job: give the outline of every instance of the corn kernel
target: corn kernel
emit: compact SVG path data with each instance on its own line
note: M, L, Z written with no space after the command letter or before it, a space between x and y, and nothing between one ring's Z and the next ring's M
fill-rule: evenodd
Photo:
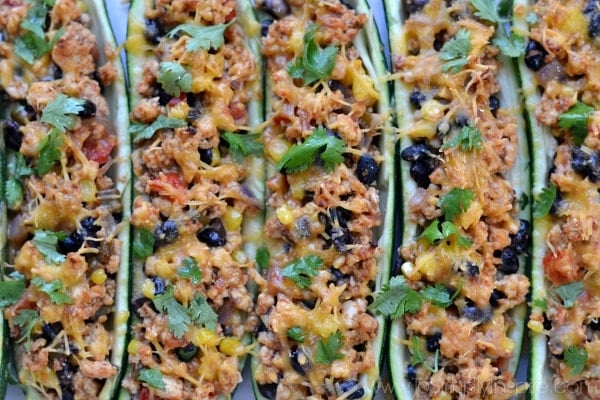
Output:
M539 334L543 332L544 329L543 324L542 322L533 320L530 320L527 325L529 329L535 333Z
M211 149L212 153L212 157L210 165L214 167L215 166L219 165L221 160L221 156L220 151L218 147L215 147Z
M219 338L217 334L211 330L204 328L197 328L192 337L192 343L197 346L201 346L216 347L219 343Z
M103 284L106 281L107 277L106 273L103 268L99 268L94 271L91 275L91 279L94 284L99 285Z
M129 343L127 348L127 352L131 355L137 355L138 352L141 344L138 340L134 339L132 339Z
M232 207L229 207L222 219L223 224L228 231L237 231L240 227L242 223L243 219L243 214L238 210Z
M514 350L515 346L515 342L511 339L507 337L506 337L502 339L501 344L501 348L506 351L512 352Z
M294 218L293 213L289 206L285 205L281 205L283 206L278 207L276 211L276 213L277 217L282 224L287 226L290 225L294 222Z
M429 100L424 102L421 109L421 114L423 119L427 121L433 122L437 122L444 116L444 112L445 106L439 102L435 100Z
M276 138L268 143L268 146L265 146L267 154L273 161L278 162L288 150L290 146L288 142L283 139Z
M95 183L91 180L83 180L80 182L81 192L81 198L83 202L91 202L95 200L96 198L96 187Z
M155 286L152 280L148 279L146 279L142 285L142 294L147 298L151 300L154 298L155 288Z
M180 101L175 105L171 107L170 106L169 113L168 112L170 118L186 119L188 117L189 109L189 105L184 101Z
M237 262L242 263L246 263L248 260L248 258L246 254L243 250L238 250L240 249L233 251L232 258Z
M226 337L221 340L219 346L219 350L223 353L229 356L240 356L245 352L244 347L242 343L237 339L233 337Z

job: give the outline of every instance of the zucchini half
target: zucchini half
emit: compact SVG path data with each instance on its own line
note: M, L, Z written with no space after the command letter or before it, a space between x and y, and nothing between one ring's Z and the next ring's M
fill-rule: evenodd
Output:
M262 74L258 56L260 28L249 1L192 3L177 11L164 1L155 7L153 0L134 0L130 7L126 48L129 76L134 168L135 175L133 213L133 277L132 318L130 322L129 367L120 398L230 398L239 382L247 353L251 351L253 295L250 284L257 245L262 235L264 184L264 164L257 131L262 120Z
M516 21L528 40L527 50L519 64L525 103L531 128L531 141L533 148L533 182L532 195L538 203L534 206L531 313L528 324L531 337L530 372L530 399L594 399L600 396L597 370L600 338L598 334L598 285L596 278L599 264L592 260L597 257L600 190L597 171L600 150L596 138L600 105L593 88L598 79L593 70L581 65L597 65L600 55L594 36L598 13L595 2L572 1L558 2L520 0L515 2L518 11ZM584 112L579 112L580 134L571 126L563 126L562 119L578 113L574 107L582 107ZM562 52L566 47L572 56L582 59L567 59ZM569 37L568 43L559 41ZM556 195L548 192L556 188Z
M6 341L26 399L78 396L110 400L116 392L122 369L128 314L130 176L127 104L123 69L116 50L116 45L103 0L87 0L79 2L56 1L53 7L42 1L24 2L10 12L37 7L37 20L33 13L20 14L35 25L43 22L37 27L48 30L45 34L49 51L31 55L33 66L13 53L2 60L2 70L13 72L0 86L8 97L5 127L7 174L5 189L8 212L7 228L0 235L7 233L7 264L2 270L5 282L25 279L23 295L3 311L12 335ZM66 128L57 145L47 145L49 130L61 123L54 119L47 125L39 121L49 103L57 100L57 93L62 93L78 103L58 107L58 116ZM14 48L15 38L34 35L32 29L21 25L18 31L2 29L4 43ZM14 175L14 162L24 153L26 173ZM44 151L58 151L55 157L45 153L50 164L44 173L39 161ZM59 233L39 236L40 241L49 240L44 244L35 245L31 237L43 231ZM40 191L40 181L51 176L64 184L50 182ZM52 52L58 45L64 49L57 60ZM40 85L37 92L28 92L33 84ZM34 365L38 372L32 372L25 364ZM1 385L6 385L8 378L2 374ZM15 195L15 187L19 187L23 195ZM31 279L37 279L38 289L34 288ZM20 322L15 320L23 310L30 315L21 314ZM25 94L37 104L28 104ZM93 131L83 132L82 126L90 127ZM89 46L79 53L77 46ZM43 359L49 355L49 362L44 365ZM56 200L50 198L63 190Z
M4 130L0 128L0 178L2 182L0 182L0 282L2 279L6 253L7 225L7 217L6 202L4 196L4 183L6 179L5 174L5 157ZM9 353L7 336L8 332L4 317L3 308L4 305L0 305L0 398L4 399L6 394L8 382L8 375ZM0 96L0 107L5 110L4 100L4 96ZM5 116L4 111L1 111L2 119Z
M263 20L263 53L266 75L265 99L267 120L263 136L267 166L267 201L264 254L269 254L263 260L256 311L261 323L256 332L258 347L251 360L254 394L257 399L343 398L352 399L372 399L381 381L380 364L386 320L367 311L368 298L388 279L393 239L393 215L395 196L395 175L393 155L396 138L390 127L389 93L382 47L371 11L364 0L353 1L311 2L288 8L284 3L266 2L260 7L265 13ZM363 14L365 18L362 28L349 23L343 32L351 37L339 51L353 59L353 67L343 67L338 58L337 73L304 86L301 79L292 80L285 67L300 59L307 42L304 36L318 13L326 20L331 9L331 27L340 27L342 13ZM295 173L278 165L292 147L300 147L322 127L337 140L345 140L344 161L328 171L320 161L308 161L306 170ZM338 115L349 115L359 103L367 106L345 125L353 129L361 120L362 140L352 143L340 123L333 122L340 111L334 106L329 114L316 112L334 94L347 108ZM361 186L359 192L341 200L332 192L332 203L320 203L326 196L318 191L345 173L347 177L337 183L344 186L344 180ZM370 259L373 276L361 278L361 262L344 261L356 254L350 247L361 248L360 240L369 234L371 245L378 244ZM356 326L345 326L341 320L353 312L375 327L371 338L354 347L344 340L354 340L349 336L362 334ZM337 361L320 359L319 348L333 342L335 335L342 335ZM367 213L380 213L380 221L366 234L351 226L353 219L368 220ZM353 207L350 200L364 195L365 189L376 196L370 208ZM357 164L375 161L377 165L370 165L372 175L359 184L356 173ZM314 262L313 272L288 275L292 265ZM328 27L317 26L314 37L319 41L324 35L329 45L335 36ZM329 94L318 98L318 92ZM361 364L368 358L368 367ZM359 367L347 366L355 362Z
M508 398L527 389L527 385L516 385L514 378L519 361L526 311L525 298L529 283L523 272L528 262L526 255L529 238L529 226L520 222L530 220L530 207L517 205L529 194L528 144L512 61L503 55L495 56L486 42L491 40L494 32L488 23L467 18L473 15L468 2L447 3L437 0L410 3L387 0L385 4L391 51L397 124L400 132L399 151L402 200L401 212L403 229L398 276L391 279L388 294L396 290L406 299L411 292L417 299L417 305L382 305L384 292L375 302L387 314L393 314L389 341L389 357L394 393L398 399L427 398ZM450 145L469 126L476 128L482 138L482 151L491 152L486 143L494 134L496 115L506 121L497 125L511 141L509 150L516 154L513 161L501 168L494 167L500 184L506 186L507 201L496 206L493 201L482 207L485 195L476 188L487 180L478 181L481 172L468 169L478 149L460 148ZM464 69L472 69L475 61L480 71L487 68L492 78L484 77L488 85L496 88L495 99L476 98L464 92L451 73L442 73L442 61L437 53L461 28L470 32L470 48ZM504 244L487 249L484 262L481 248L470 252L468 243L459 246L457 234L471 241L476 225L490 219L488 210L497 214L494 228L500 232L499 238ZM455 188L467 189L474 195L467 203L459 203L458 211L448 217L456 233L445 236L432 221L445 221L439 199ZM497 333L506 349L497 350L498 340L488 354L465 344L476 342L475 337L450 328L463 325L486 334L481 327L493 325L500 320L503 329ZM456 339L464 344L464 351L480 352L482 363L490 362L489 370L472 370L461 360L448 356ZM513 269L509 275L496 270L502 263L498 253L505 248L515 248L518 239L518 272L513 265L502 269ZM472 48L476 45L487 46L490 52L487 60L473 60ZM477 284L485 276L494 284L477 297ZM426 239L422 235L427 226L440 233ZM443 166L454 167L455 173L449 177ZM470 76L461 67L457 72L468 81ZM491 371L500 375L488 380L484 375ZM454 20L446 16L452 4ZM470 81L474 93L481 93L474 83ZM511 297L497 289L515 292ZM459 167L462 158L472 160ZM503 280L499 288L497 279ZM486 324L488 318L495 322Z

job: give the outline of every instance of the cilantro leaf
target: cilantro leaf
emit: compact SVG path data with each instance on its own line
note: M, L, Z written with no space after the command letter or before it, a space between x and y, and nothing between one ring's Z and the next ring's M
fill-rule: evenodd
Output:
M14 50L16 55L29 64L33 64L35 60L41 57L52 49L57 40L64 34L64 27L57 31L50 42L47 42L44 30L44 26L46 22L48 10L47 7L52 5L48 1L42 2L37 1L28 10L26 16L21 22L20 27L26 32L22 35L16 38Z
M438 283L434 286L427 286L420 292L421 296L432 304L441 308L445 308L451 305L453 301L449 293L444 285ZM458 291L454 293L457 295Z
M338 351L343 347L343 343L344 337L340 331L336 331L335 333L330 334L326 340L320 339L317 344L317 348L316 357L315 361L320 364L331 364L336 360L340 360L344 358L344 354Z
M67 294L62 291L64 287L62 281L57 279L50 282L46 282L43 278L39 277L35 277L31 279L31 284L35 287L42 292L47 294L52 302L58 305L70 304L74 303L73 302L72 298Z
M290 279L295 282L297 286L303 289L310 287L311 283L311 278L318 275L318 270L323 264L323 260L319 257L315 255L311 255L297 259L287 265L281 269L281 275Z
M588 359L588 354L585 348L574 346L569 346L564 352L564 356L565 364L571 368L571 370L569 375L572 376L578 375L582 373L584 369Z
M548 188L543 188L541 193L534 199L533 210L533 216L536 218L540 218L546 216L549 212L553 204L556 197L557 189L553 184L550 184Z
M5 184L4 193L8 208L13 210L19 208L20 205L23 199L23 191L21 183L16 179L12 176L9 176Z
M243 161L245 157L251 154L261 156L263 153L263 145L257 140L260 138L260 134L238 134L230 132L224 132L221 136L229 145L229 150L234 160L239 163Z
M192 87L192 76L183 66L176 62L161 62L159 74L157 80L162 86L166 93L179 98L181 91L186 92L190 92Z
M475 7L476 10L475 15L481 19L486 20L493 23L499 23L505 21L499 15L495 0L471 0L471 4Z
M190 24L181 24L169 32L167 35L170 39L183 32L190 36L186 43L186 50L189 52L196 52L200 49L208 50L212 49L217 50L224 45L224 31L235 21L233 20L228 23L208 26L201 26Z
M54 232L43 230L38 230L34 232L34 237L32 240L34 246L44 257L47 262L54 264L61 264L66 260L66 256L58 252L57 245L59 240L63 240L68 236L63 232Z
M451 221L469 208L471 203L475 198L474 192L468 189L454 188L444 195L441 196L438 204L444 214L446 220Z
M421 350L421 341L419 337L415 335L415 336L412 337L411 344L411 350L410 348L411 356L411 362L413 366L416 366L420 364L424 364L426 360L425 356Z
M457 227L453 223L449 221L445 221L441 223L441 231L440 229L440 222L436 219L424 230L418 238L423 238L427 240L432 245L436 244L439 240L443 240L448 238L453 235L456 236L459 247L465 248L469 247L474 243L469 238L461 235L460 234Z
M153 254L154 248L155 239L153 233L148 230L144 229L137 229L134 234L133 247L133 252L136 258L143 259L148 257Z
M48 123L61 133L65 133L67 129L72 129L75 125L77 121L77 114L84 110L85 100L67 96L60 92L44 109L42 113L41 122Z
M409 286L404 276L393 276L388 283L384 285L380 291L378 292L374 301L369 308L374 311L382 315L391 317L393 319L400 318L406 313L414 313L420 310L423 300L419 293Z
M571 129L573 134L573 140L576 145L581 145L584 141L588 132L588 124L589 118L595 111L593 107L579 101L558 117L559 127L563 129Z
M20 178L31 175L35 172L33 169L27 165L27 162L21 153L17 152L8 156L8 160L7 167L9 174L12 177L19 179Z
M178 268L177 275L181 277L189 280L192 284L197 285L201 284L203 276L202 270L200 270L196 261L193 257L186 257L182 262L182 266Z
M509 57L515 58L519 57L524 54L526 47L526 43L525 38L521 36L512 32L508 38L504 33L493 39L493 43L500 49L501 53Z
M456 33L455 37L445 43L440 51L440 58L445 61L442 66L443 73L444 72L458 73L467 63L467 58L471 50L471 32L465 29L461 29Z
M270 253L267 247L266 246L262 246L257 249L256 256L256 262L261 271L263 271L269 267L270 261Z
M27 309L23 309L18 311L14 319L13 318L13 323L20 328L20 336L16 343L20 343L26 340L25 348L28 352L31 349L32 345L31 337L36 326L42 322L42 321L37 311Z
M481 149L482 143L483 143L482 139L481 134L477 128L473 125L469 125L463 127L459 133L449 141L445 143L441 146L442 150L460 145L461 149L464 151L469 151L473 149Z
M169 287L163 294L155 296L153 300L154 306L161 312L168 314L168 324L169 330L173 333L176 338L182 338L186 332L187 332L192 321L187 309L175 299L173 287Z
M547 303L545 299L539 298L537 298L533 300L533 306L540 308L543 311L547 311Z
M11 305L16 303L21 297L25 290L25 280L12 280L10 281L0 281L0 308L7 307Z
M295 327L287 328L286 333L287 337L294 341L298 343L303 343L306 337L306 335L299 326L293 326Z
M331 74L335 65L335 59L339 50L337 47L332 46L321 49L314 39L314 35L318 27L314 24L309 26L303 38L304 44L303 53L301 57L297 57L293 62L288 63L287 70L291 77L295 79L301 79L306 86L318 80L327 79Z
M194 298L190 305L189 310L189 314L195 325L199 326L203 326L214 331L216 330L216 324L218 321L218 316L210 305L204 297L199 294L195 294Z
M319 152L325 168L328 171L332 171L336 165L343 161L343 153L345 149L344 141L332 135L328 135L326 129L322 127L318 127L302 144L294 144L284 155L278 163L276 167L278 170L293 174L307 170L315 161Z
M145 368L139 371L137 377L139 381L147 383L149 387L163 391L166 390L166 386L164 382L162 373L157 369L153 368L149 369Z
M582 293L584 286L583 282L579 281L574 282L556 287L554 290L561 298L566 309L567 308L571 308L574 306L576 298Z
M136 123L131 124L128 131L129 134L134 136L132 140L136 143L142 141L140 140L149 139L158 131L162 129L172 129L179 128L187 126L187 122L185 120L176 118L171 118L161 115L149 125L144 124Z
M62 134L57 129L52 129L46 137L41 142L39 146L39 152L37 170L38 175L44 175L51 169L55 162L60 160L62 155L61 150L64 138Z

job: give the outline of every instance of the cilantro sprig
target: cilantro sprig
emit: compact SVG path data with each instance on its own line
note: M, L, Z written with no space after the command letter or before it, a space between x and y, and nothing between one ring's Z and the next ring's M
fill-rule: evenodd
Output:
M48 135L41 142L39 146L39 154L37 162L37 172L39 175L43 175L47 173L57 161L60 161L62 156L61 148L64 141L63 133L62 135L57 129L52 129Z
M182 24L176 27L167 34L170 39L178 35L182 32L190 36L189 37L186 42L186 50L189 52L196 52L201 49L206 50L217 50L223 46L224 42L224 31L236 20L232 20L226 24L222 24L207 26L201 26L190 24Z
M159 68L159 74L157 80L162 86L166 93L172 96L179 97L181 92L191 92L193 77L180 63L168 61L170 62L161 62Z
M483 142L480 131L476 127L472 125L468 125L463 127L460 132L449 141L445 143L441 146L442 149L446 149L458 146L464 151L470 151L474 149L480 150Z
M47 294L52 302L58 305L73 304L73 299L67 294L63 292L64 287L62 281L58 280L58 279L47 282L41 277L35 277L31 279L31 284L35 287L40 291Z
M202 282L203 274L198 265L196 261L193 257L187 257L183 259L181 267L178 268L177 273L178 276L189 280L193 285L198 285Z
M260 134L241 134L229 132L224 132L221 136L229 145L229 150L234 160L239 163L243 161L244 158L252 154L260 157L263 153L263 145L259 142Z
M27 309L23 309L18 311L14 319L13 318L13 323L20 328L20 335L18 339L17 338L17 343L21 343L25 340L25 348L28 352L32 346L32 335L37 326L42 323L42 321L37 311Z
M418 238L426 239L430 244L434 245L438 243L439 241L444 240L452 236L456 237L459 247L467 248L474 244L472 240L465 236L461 235L456 225L449 221L440 222L436 219L428 226L425 229Z
M577 297L582 293L584 286L583 282L579 281L574 282L556 287L554 290L560 297L563 301L565 308L572 308L574 305Z
M314 24L309 26L303 38L304 46L302 55L298 57L292 62L288 63L287 70L291 77L295 79L301 79L305 85L309 85L316 81L328 78L331 74L335 65L335 59L339 50L336 46L331 46L321 49L314 39L314 35L318 27Z
M543 188L540 194L534 198L533 211L533 216L536 218L541 218L547 215L550 211L555 200L557 193L557 188L553 184L549 184L548 188Z
M421 349L422 348L421 339L416 335L412 337L410 349L411 355L411 363L415 366L421 364L425 368L429 370L434 373L439 370L439 349L437 349L435 353L434 363L433 367L427 364L427 358Z
M290 279L299 287L303 289L310 287L312 281L312 277L317 276L319 268L323 265L323 260L319 257L315 255L309 255L305 257L297 259L288 264L281 269L281 275Z
M129 128L128 133L133 136L133 141L136 143L146 139L150 139L158 131L162 129L170 129L181 128L187 126L187 122L182 119L166 117L161 115L149 125L138 123L131 124Z
M16 303L21 297L25 290L25 283L24 279L18 279L16 280L4 281L0 281L0 308L7 307L11 305Z
M468 189L456 188L452 188L449 192L442 196L441 196L438 204L442 211L447 221L452 221L454 218L467 211L475 197L474 192Z
M189 329L192 324L198 326L202 326L215 331L218 319L217 315L204 297L197 293L188 308L178 302L174 295L174 288L170 285L163 294L154 297L153 302L158 311L168 314L168 329L178 338L182 338Z
M58 30L50 41L46 41L46 34L44 30L44 26L46 22L49 6L53 6L54 1L46 0L33 0L32 4L29 8L25 17L21 22L20 26L25 33L15 39L15 44L14 49L17 56L30 65L47 53L53 48L55 44L65 32L65 27Z
M59 133L65 133L67 129L72 129L75 125L78 119L77 115L84 110L84 105L86 100L68 96L60 92L52 101L47 104L42 113L41 122L47 123L53 126Z
M344 354L338 351L343 347L343 343L344 337L340 331L336 331L336 332L329 335L327 339L320 339L317 344L317 349L315 361L320 364L332 364L335 360L339 360L344 358Z
M34 246L44 257L47 262L54 264L61 264L66 260L66 256L57 251L58 240L64 240L67 236L67 234L63 232L55 232L43 230L36 230L32 242Z
M513 32L509 24L511 19L507 16L504 18L499 10L501 3L494 0L471 0L471 3L476 10L475 15L481 19L485 20L497 25L497 36L493 39L493 43L497 46L504 55L515 58L518 57L524 53L526 46L525 38Z
M155 240L154 236L152 232L146 229L139 229L135 230L133 242L133 252L135 257L139 259L143 259L148 257L153 254L154 248Z
M558 120L560 129L570 129L573 135L573 140L576 145L581 145L584 141L588 132L588 124L590 116L595 112L594 108L579 101L565 112L559 115Z
M567 366L571 368L569 375L572 376L578 375L582 373L584 369L588 359L588 354L586 349L582 347L574 346L568 346L564 352L564 359Z
M444 62L442 66L443 72L447 72L456 73L460 72L467 63L467 59L471 50L471 32L465 29L462 29L457 32L455 36L444 44L440 51L440 57Z
M7 166L8 176L6 182L5 181L4 193L7 204L10 209L15 209L19 208L23 198L22 178L33 174L34 170L28 166L26 161L20 152L10 153L8 157Z
M286 333L287 337L294 341L298 343L303 343L306 337L306 335L302 329L302 328L298 326L293 326L295 327L287 328Z
M262 246L257 249L256 256L256 263L260 270L263 271L269 267L270 263L270 253L267 247L266 246Z
M333 171L337 165L343 161L343 153L345 149L344 141L328 134L326 129L322 127L318 127L314 131L302 144L294 144L284 155L275 167L279 170L290 174L302 172L308 169L316 160L318 155L327 171Z
M164 391L166 388L162 373L157 369L153 368L147 369L149 368L142 368L138 373L137 377L139 381L144 382L150 387L156 389Z

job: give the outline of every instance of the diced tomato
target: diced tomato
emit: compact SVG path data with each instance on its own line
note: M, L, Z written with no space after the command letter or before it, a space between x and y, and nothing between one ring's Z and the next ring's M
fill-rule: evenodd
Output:
M236 16L236 9L234 8L229 15L225 18L225 22L227 23L233 20Z
M150 390L146 387L141 387L140 392L139 400L150 400Z
M171 107L175 106L181 102L186 101L186 94L182 92L181 92L179 97L174 97L169 100L168 105Z
M155 192L161 195L169 198L174 201L183 202L185 197L186 187L181 176L176 172L169 172L163 173L161 172L158 178L153 179L148 182L148 190L151 192Z
M549 251L543 259L544 268L547 275L553 285L557 286L569 283L578 280L582 277L581 269L579 267L573 251L568 249L560 249L555 252Z
M114 136L107 136L99 139L92 137L88 139L83 143L82 150L88 160L92 160L102 164L106 163L109 159L111 153L116 144L117 140Z

